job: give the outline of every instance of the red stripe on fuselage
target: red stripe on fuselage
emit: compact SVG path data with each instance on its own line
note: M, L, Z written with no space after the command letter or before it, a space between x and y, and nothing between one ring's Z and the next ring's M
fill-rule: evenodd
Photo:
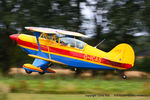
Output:
M79 58L84 59L84 56L85 54L74 52L70 51L57 48L51 47L49 47L50 52L56 53L69 56L75 57Z
M17 43L20 45L26 46L34 49L38 49L38 47L37 43L33 43L21 40L22 39L18 39ZM48 50L47 46L43 45L40 45L41 50L49 52L48 51Z
M101 58L101 63L110 65L114 66L118 66L119 67L128 69L132 67L132 65L130 64L126 64L112 61L109 60L104 58Z

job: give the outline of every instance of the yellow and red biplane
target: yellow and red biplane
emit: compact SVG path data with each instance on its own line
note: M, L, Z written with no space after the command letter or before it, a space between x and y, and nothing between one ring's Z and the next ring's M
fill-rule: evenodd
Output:
M53 64L54 63L64 64L70 66L74 68L83 68L87 69L106 70L125 70L129 69L134 65L135 55L133 50L131 46L125 43L120 44L118 45L109 52L105 52L89 45L86 43L80 40L71 37L82 37L87 38L87 36L77 32L66 31L62 30L48 28L36 27L26 27L24 28L33 32L35 36L23 34L14 34L9 36L12 40L16 41L19 46L26 52L27 52L29 56L35 58L34 62L31 64L24 64L23 67L28 74L32 73L33 72L39 72L40 74L49 73L55 73L55 71L50 68ZM60 34L64 36L65 37L55 37ZM123 78L127 78L126 77L123 73L122 76Z

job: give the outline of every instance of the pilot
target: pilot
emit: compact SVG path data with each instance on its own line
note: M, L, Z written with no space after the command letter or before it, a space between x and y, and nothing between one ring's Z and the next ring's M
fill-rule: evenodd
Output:
M62 41L61 41L61 45L64 46L68 45L64 42Z

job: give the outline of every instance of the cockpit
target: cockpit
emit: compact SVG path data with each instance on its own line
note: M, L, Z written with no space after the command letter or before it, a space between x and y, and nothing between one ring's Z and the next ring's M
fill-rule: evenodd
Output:
M77 39L68 37L64 37L62 38L54 37L56 36L51 34L49 35L45 34L41 34L40 38L42 39L52 41L50 42L55 44L56 43L62 45L60 46L65 46L75 48L82 50L84 47L86 43Z
M83 49L86 43L82 41L78 40L74 38L64 37L65 38L60 38L60 44L63 45L76 48L81 49Z

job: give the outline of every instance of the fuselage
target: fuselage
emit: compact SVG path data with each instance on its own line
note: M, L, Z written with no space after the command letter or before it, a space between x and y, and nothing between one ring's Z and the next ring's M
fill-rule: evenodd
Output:
M68 45L62 45L59 40L59 42L52 38L50 39L42 37L39 38L40 48L42 52L44 55L41 54L40 56L38 55L37 57L38 50L39 52L39 46L38 48L36 37L31 35L21 34L16 34L9 36L18 43L17 44L28 54L28 55L32 57L41 59L52 62L63 64L73 67L78 68L98 69L101 70L109 69L114 70L116 69L123 70L131 68L133 66L130 64L120 63L113 61L109 60L112 58L107 54L109 53L100 50L89 45L85 43L85 44L82 48L82 49Z

